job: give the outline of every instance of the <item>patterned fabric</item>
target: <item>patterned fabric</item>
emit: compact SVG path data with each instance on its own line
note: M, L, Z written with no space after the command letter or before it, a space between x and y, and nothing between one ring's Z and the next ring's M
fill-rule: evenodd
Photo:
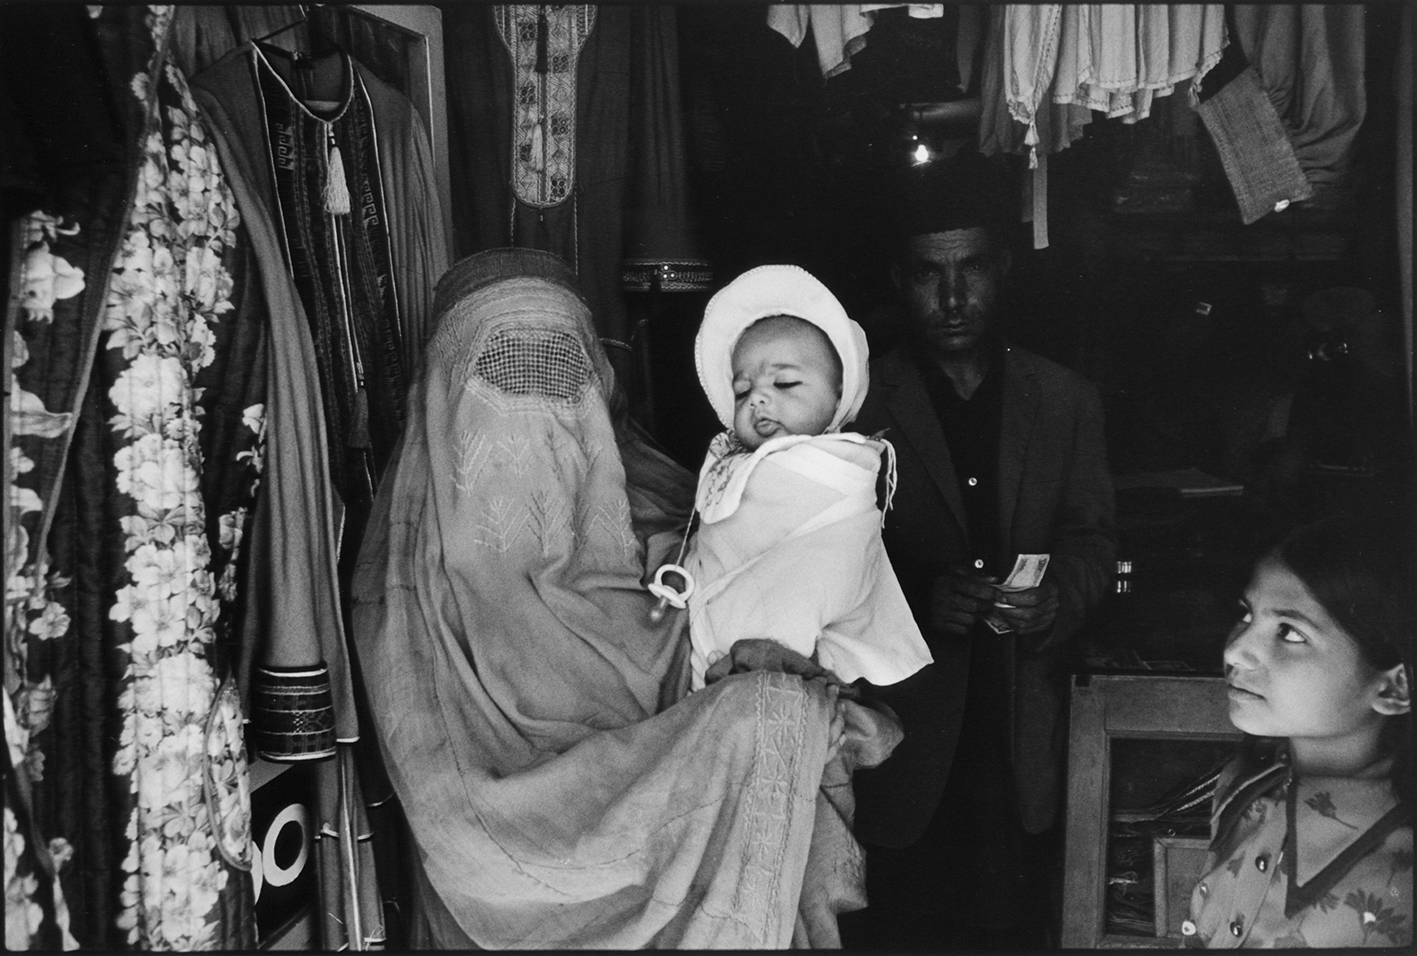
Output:
M575 169L577 68L579 53L595 25L596 8L589 5L498 5L495 9L496 27L512 58L515 89L513 123L512 184L518 200L535 207L555 206L568 198L574 189Z
M1213 818L1214 839L1205 873L1192 893L1191 916L1181 927L1188 946L1215 948L1260 947L1410 947L1412 940L1413 827L1409 807L1399 805L1388 771L1390 759L1354 778L1295 777L1282 757L1276 764L1242 777L1233 765L1222 777Z
M576 58L574 110L567 113L575 131L573 179L567 182L568 198L554 205L534 205L525 197L525 181L551 198L554 182L542 180L542 172L521 168L516 156L526 141L529 114L520 106L527 78L514 69L508 43L496 17L500 7L489 4L450 4L443 7L444 47L460 53L447 59L452 214L460 255L511 245L550 252L570 264L601 336L627 343L632 335L621 273L626 256L656 262L695 259L685 197L683 135L678 79L675 5L665 4L597 5ZM564 14L548 6L548 24Z
M172 8L99 16L97 34L110 66L134 49L146 50L150 60L108 91L137 117L131 199L120 232L109 233L105 201L87 206L93 222L38 210L24 222L19 277L27 296L12 339L10 445L12 520L7 521L7 709L7 739L22 801L7 819L7 890L11 858L45 853L63 888L21 887L59 927L59 938L23 904L24 926L7 924L7 945L52 945L67 934L64 900L68 898L76 941L89 948L241 948L253 944L249 794L241 711L222 640L233 603L241 529L259 471L261 406L243 404L253 371L243 365L233 374L216 347L259 339L259 318L237 308L249 254L232 199L182 75L164 56ZM59 413L66 365L84 401ZM103 262L101 270L73 267L72 261Z
M274 203L284 251L310 325L317 357L332 472L338 493L348 508L365 511L400 430L406 381L401 359L404 334L395 287L393 258L373 110L367 90L349 58L340 56L344 99L317 115L296 98L270 59L258 48L252 59L275 185ZM323 197L331 175L346 179L351 211L332 213ZM357 552L358 528L345 535Z
M313 667L323 660L329 669L338 740L352 743L359 735L340 594L336 471L329 461L332 438L323 413L325 398L311 325L286 253L269 141L258 80L262 70L257 49L249 44L235 50L193 80L197 98L212 125L213 137L261 264L259 292L274 324L265 357L270 369L265 413L270 422L265 476L270 492L259 501L246 546L251 552L250 608L242 619L241 673L243 692L249 693L254 666ZM355 63L354 72L371 105L392 250L395 290L404 330L401 367L414 370L426 340L432 281L447 259L436 217L437 204L427 134L410 102ZM351 566L355 544L343 551ZM352 508L358 497L342 503Z
M72 846L59 837L48 848L38 842L38 830L29 812L28 776L24 771L29 733L18 721L7 689L3 699L7 748L5 752L4 861L6 930L5 944L8 951L75 949L78 945L70 930L67 902L61 884L54 878L56 865L61 866L72 856Z
M809 853L824 868L851 857L850 833L816 823L832 807L819 797L832 706L825 681L763 670L734 675L688 697L683 615L652 622L653 597L642 586L649 562L677 544L692 496L691 476L636 438L584 303L571 288L567 267L553 257L524 250L495 250L455 265L440 285L441 321L412 394L405 443L380 490L355 579L354 638L365 672L374 724L433 895L418 912L430 947L540 946L561 948L784 947L792 941L799 911L835 915L831 906L810 907L803 889L836 884L807 878ZM552 360L587 371L576 393L505 391L496 383L533 381L503 363L536 350L498 349L495 364L481 360L509 337L557 344Z
M1198 104L1197 109L1215 145L1238 205L1243 225L1249 225L1274 210L1284 208L1289 202L1309 199L1314 191L1300 166L1283 126L1260 86L1253 68L1247 66L1218 92Z
M357 665L346 643L346 613L340 572L348 573L356 550L355 517L346 510L343 525L331 467L317 354L296 281L288 268L268 143L270 132L263 119L256 48L249 44L232 52L194 79L199 101L212 122L216 142L261 265L261 294L273 322L266 358L270 365L266 410L269 426L265 483L249 536L252 577L242 635L242 673L249 676L256 667L316 669L322 660L328 669L337 738L336 758L314 764L318 795L314 810L320 878L320 945L328 950L376 946L386 938L377 882L398 893L411 883L397 865L404 855L393 843L402 826L371 737L361 739L355 688ZM416 371L427 341L434 280L447 264L427 130L409 99L353 62L354 74L371 107L402 330L402 368ZM374 803L387 824L370 834ZM340 527L348 544L343 568L338 562ZM375 856L388 873L376 882Z
M134 801L128 828L137 835L123 868L131 874L122 892L119 919L130 945L183 949L210 948L221 943L222 898L233 868L250 869L249 796L240 714L233 694L223 693L213 657L220 611L199 477L205 466L198 438L202 425L195 380L215 359L213 326L232 310L233 280L223 260L236 243L239 219L180 72L168 65L154 85L136 84L135 94L153 104L154 126L146 142L128 235L114 267L106 319L110 400L116 412L107 422L119 441L114 460L118 501L123 501L127 577L108 616L130 628L131 639L116 649L129 655L131 679L119 697L134 704L123 708L119 747L111 762L114 775L127 779Z

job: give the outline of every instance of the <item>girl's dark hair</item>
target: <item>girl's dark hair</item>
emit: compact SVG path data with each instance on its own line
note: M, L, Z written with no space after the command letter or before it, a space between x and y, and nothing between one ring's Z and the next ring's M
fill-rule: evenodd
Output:
M1269 552L1267 558L1285 565L1305 586L1312 596L1355 642L1364 661L1377 670L1387 670L1400 664L1406 669L1409 689L1413 687L1413 637L1417 622L1417 571L1414 567L1411 525L1400 512L1381 519L1344 516L1331 517L1294 530ZM1410 712L1387 722L1384 729L1384 749L1395 756L1394 777L1400 800L1412 802L1412 779L1413 716Z

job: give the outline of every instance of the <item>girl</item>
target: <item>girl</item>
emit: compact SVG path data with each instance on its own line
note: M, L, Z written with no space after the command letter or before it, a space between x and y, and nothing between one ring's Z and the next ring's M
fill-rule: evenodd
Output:
M1386 530L1347 519L1330 519L1295 532L1259 561L1242 601L1243 617L1229 637L1224 656L1231 720L1246 736L1241 755L1221 775L1212 820L1212 843L1206 871L1192 893L1191 917L1182 927L1188 945L1221 948L1275 946L1294 947L1407 946L1411 944L1413 854L1410 686L1414 584L1410 548L1389 530L1402 524L1389 519Z

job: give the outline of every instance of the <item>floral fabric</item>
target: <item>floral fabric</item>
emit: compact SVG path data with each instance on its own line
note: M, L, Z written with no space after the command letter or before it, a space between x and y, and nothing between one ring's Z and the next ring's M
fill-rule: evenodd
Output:
M249 791L240 706L222 639L235 601L241 531L259 471L261 420L259 369L241 362L240 343L260 340L260 316L237 308L248 256L238 215L184 79L165 57L171 8L95 12L94 39L110 67L132 58L107 91L132 124L128 192L106 187L57 206L71 213L42 208L26 218L19 267L24 309L13 320L8 457L11 511L7 518L6 731L17 801L11 817L11 775L7 774L6 864L8 948L49 947L64 941L66 909L74 914L73 941L90 948L199 949L252 946ZM51 891L37 875L57 877Z
M240 714L231 685L224 686L214 665L220 604L201 488L203 412L196 378L215 361L215 326L232 312L233 279L223 260L236 247L239 218L181 73L168 64L152 82L135 81L132 93L151 107L155 118L146 135L127 236L114 266L104 324L112 437L118 440L112 463L127 560L109 619L127 625L128 639L115 649L128 657L129 678L119 691L119 747L110 760L113 775L126 779L132 802L126 830L134 840L126 857L118 923L132 946L181 949L212 948L222 941L222 897L234 872L250 869L249 792ZM225 516L227 553L238 547L244 508ZM260 409L248 410L247 426L259 434Z
M1413 830L1409 808L1399 805L1392 781L1383 772L1363 778L1295 777L1284 761L1222 786L1213 821L1215 837L1205 873L1192 893L1191 918L1182 925L1187 946L1217 948L1258 947L1410 947L1412 940Z

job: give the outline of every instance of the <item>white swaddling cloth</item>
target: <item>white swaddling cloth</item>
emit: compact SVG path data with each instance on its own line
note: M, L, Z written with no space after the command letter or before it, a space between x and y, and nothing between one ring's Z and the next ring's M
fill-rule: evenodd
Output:
M701 471L696 505L702 519L686 565L697 585L689 599L692 688L704 687L704 673L740 639L767 637L817 661L847 683L863 677L876 685L891 685L913 674L932 660L888 559L881 538L881 513L876 504L876 480L886 443L850 432L815 436L787 436L771 439L754 452L730 451L726 433L716 439Z

